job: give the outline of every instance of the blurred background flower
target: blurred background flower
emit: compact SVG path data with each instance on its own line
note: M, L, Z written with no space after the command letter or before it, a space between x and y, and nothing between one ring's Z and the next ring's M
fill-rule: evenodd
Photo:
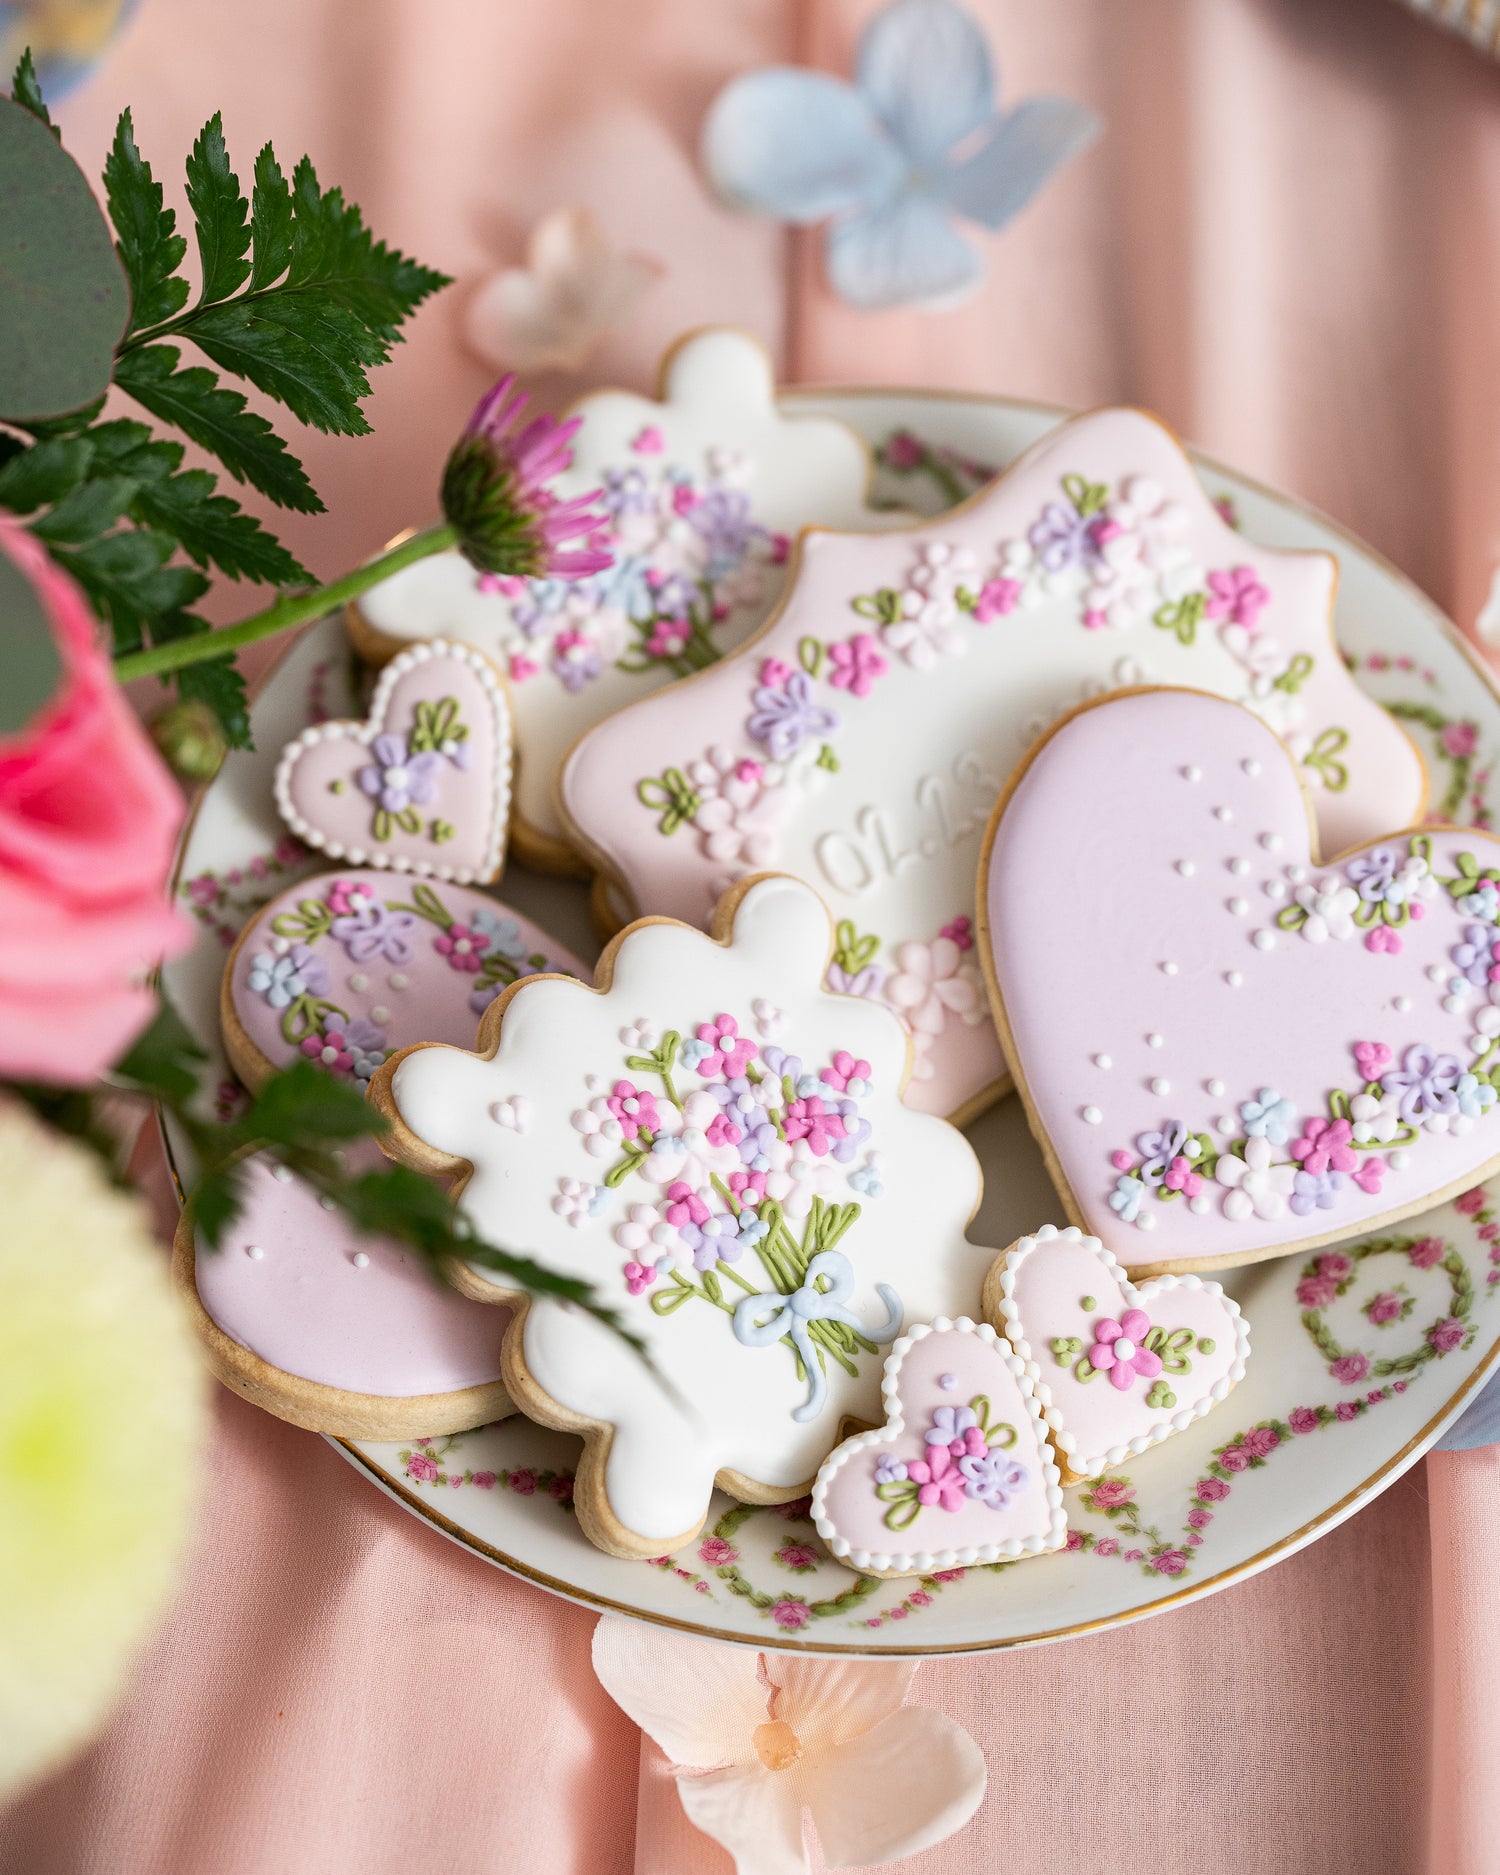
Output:
M773 67L733 80L717 97L704 124L703 159L712 186L730 204L801 225L832 219L825 239L828 276L833 289L857 309L876 310L907 303L937 307L955 304L979 286L985 260L954 222L967 220L992 231L1004 225L1060 166L1094 141L1103 125L1094 112L1065 98L1038 96L1003 111L997 104L989 47L977 22L952 0L898 0L874 18L860 41L854 84L802 68Z
M0 1235L0 1594L0 1798L56 1763L97 1724L119 1691L135 1652L167 1602L188 1536L206 1408L206 1379L191 1331L171 1291L167 1266L137 1201L110 1187L94 1155L43 1127L18 1105L0 1103L0 1188L7 1196Z
M58 100L89 74L135 8L135 0L0 0L0 71L12 72L24 48L31 46L43 90L50 102Z

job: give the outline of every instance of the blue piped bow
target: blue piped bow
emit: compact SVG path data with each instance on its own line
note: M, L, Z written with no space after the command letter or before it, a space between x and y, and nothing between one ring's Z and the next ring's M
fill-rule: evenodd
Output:
M844 1254L830 1250L816 1255L808 1265L804 1285L789 1295L773 1290L745 1297L735 1308L732 1327L738 1340L747 1347L765 1347L789 1335L809 1382L808 1398L791 1416L804 1423L820 1413L828 1395L825 1376L808 1332L809 1324L819 1320L838 1321L877 1343L889 1342L899 1331L903 1317L901 1299L889 1285L877 1284L877 1292L888 1311L887 1320L877 1328L866 1327L845 1304L854 1284L853 1268ZM816 1287L820 1278L828 1282L827 1290ZM755 1318L774 1310L764 1321Z

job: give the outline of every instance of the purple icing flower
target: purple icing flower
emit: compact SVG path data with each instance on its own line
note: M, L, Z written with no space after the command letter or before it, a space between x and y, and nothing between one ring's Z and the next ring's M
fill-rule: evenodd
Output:
M838 728L839 719L836 713L819 705L813 700L811 680L805 672L794 671L782 690L762 685L753 692L753 709L746 726L750 737L766 746L775 761L787 760L808 737L826 735Z
M1373 903L1385 902L1402 860L1399 851L1390 845L1372 849L1350 861L1346 869L1346 877L1358 890L1362 900Z
M769 1045L762 1049L762 1059L767 1069L777 1080L790 1079L794 1086L803 1076L803 1065L800 1059L775 1045Z
M883 1454L876 1461L875 1476L877 1485L905 1482L907 1478L907 1468L905 1463L887 1454Z
M343 945L352 962L363 963L378 958L396 965L406 965L412 960L414 949L410 934L417 927L418 917L412 913L393 909L378 903L367 903L356 912L334 919L330 928L332 936Z
M1435 1115L1450 1115L1458 1110L1457 1084L1464 1067L1455 1056L1438 1053L1429 1047L1420 1044L1407 1048L1400 1069L1387 1069L1382 1077L1386 1093L1398 1092L1401 1117L1410 1124L1418 1124Z
M756 544L769 538L765 530L752 519L748 494L740 489L712 487L690 511L691 525L704 536L709 548L710 577L715 577L739 564Z
M1070 503L1052 501L1045 506L1040 517L1031 527L1027 538L1046 572L1057 572L1082 563L1095 553L1093 519L1085 517Z
M1465 926L1463 932L1464 941L1453 947L1450 953L1452 960L1471 984L1483 988L1488 984L1491 962L1491 949L1495 936L1493 928L1482 924L1472 923Z
M830 989L840 993L872 999L878 998L885 979L885 971L879 966L871 964L854 973L847 972L838 963L831 963L827 973L827 984Z
M742 1253L739 1221L730 1213L710 1214L701 1224L689 1222L678 1225L679 1235L692 1253L695 1268L701 1272L713 1269L720 1261L736 1262Z
M964 1490L966 1496L996 1510L1007 1508L1014 1493L1024 1489L1030 1480L1029 1469L997 1449L977 1456L967 1456L960 1459L958 1469L965 1479Z
M596 645L583 634L572 630L564 630L555 637L550 667L569 692L576 692L601 673L603 663L602 656Z
M1136 1146L1144 1161L1135 1175L1149 1186L1156 1187L1161 1184L1174 1159L1183 1156L1189 1136L1182 1122L1168 1119L1160 1132L1147 1132L1137 1137Z
M1289 1201L1290 1209L1299 1216L1307 1216L1315 1209L1328 1210L1334 1208L1339 1201L1339 1194L1349 1181L1343 1173L1330 1171L1319 1174L1300 1169L1295 1176L1293 1194Z
M857 1102L848 1098L841 1098L830 1103L832 1110L836 1111L844 1124L844 1136L836 1141L832 1149L833 1158L843 1164L850 1164L855 1160L858 1150L871 1138L873 1131L871 1123L860 1115Z
M401 813L414 804L428 805L435 797L438 773L443 759L433 751L409 755L405 737L388 733L375 737L373 745L375 763L358 770L357 783L365 794L377 800L381 808L392 815Z

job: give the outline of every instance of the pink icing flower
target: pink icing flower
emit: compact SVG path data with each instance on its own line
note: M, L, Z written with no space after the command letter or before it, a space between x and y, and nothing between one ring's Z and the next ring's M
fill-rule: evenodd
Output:
M841 1094L846 1092L850 1082L855 1080L868 1082L872 1069L868 1060L853 1057L849 1051L840 1049L835 1052L830 1066L821 1071L821 1080Z
M712 1534L700 1543L698 1553L701 1560L713 1567L721 1567L731 1565L738 1560L739 1552L728 1540Z
M1239 1473L1248 1469L1251 1462L1251 1455L1240 1445L1235 1445L1226 1449L1220 1456L1220 1464L1231 1473Z
M1427 1339L1436 1352L1443 1354L1453 1351L1463 1344L1467 1331L1464 1323L1457 1319L1450 1317L1436 1324L1428 1331Z
M1348 1423L1358 1417L1361 1410L1361 1403L1353 1401L1345 1400L1338 1402L1335 1408L1336 1417L1341 1422Z
M1401 1316L1403 1305L1401 1297L1393 1291L1379 1292L1366 1306L1365 1313L1372 1324L1379 1326L1398 1320Z
M347 879L337 879L328 889L326 903L335 916L342 917L354 915L363 906L370 902L370 894Z
M1203 1178L1193 1170L1192 1162L1182 1155L1172 1160L1164 1176L1163 1183L1167 1189L1180 1192L1188 1198L1198 1197L1203 1185Z
M875 680L889 669L887 660L880 654L877 641L871 633L859 633L846 641L830 643L828 649L831 668L827 679L832 687L846 690L855 697L862 698L868 695Z
M1476 726L1472 722L1462 721L1448 724L1441 733L1440 742L1445 752L1451 757L1460 758L1471 756L1475 751L1478 739Z
M1125 1310L1119 1321L1105 1317L1094 1326L1095 1341L1089 1352L1089 1360L1095 1370L1108 1373L1112 1385L1119 1391L1128 1391L1136 1379L1151 1380L1162 1372L1162 1361L1155 1352L1144 1346L1144 1340L1151 1327L1148 1315L1141 1309Z
M711 1051L699 1064L699 1071L705 1078L723 1073L727 1080L744 1075L747 1063L757 1050L752 1042L739 1036L736 1018L721 1012L713 1021L700 1024L695 1034L698 1040L708 1045Z
M1376 1156L1366 1157L1353 1174L1354 1181L1361 1190L1370 1195L1380 1195L1383 1178L1388 1168L1385 1160Z
M743 1137L742 1129L726 1115L721 1113L710 1122L706 1130L705 1137L709 1145L716 1147L731 1146L737 1145Z
M918 1500L924 1506L938 1506L948 1512L957 1512L965 1502L964 1479L947 1445L939 1444L925 1447L924 1458L907 1463L907 1477L918 1485Z
M683 620L672 618L663 618L656 621L645 646L646 655L657 658L678 657L685 649L690 637L689 628Z
M676 1228L689 1223L701 1226L710 1216L708 1206L686 1182L678 1180L668 1188L665 1220Z
M474 1486L483 1490L492 1490L497 1482L497 1475L492 1471L484 1470L472 1474L472 1482Z
M793 668L779 659L767 658L761 663L760 680L762 686L775 689L783 688L793 675Z
M1110 1557L1116 1554L1120 1547L1118 1539L1108 1537L1100 1540L1096 1546L1096 1553L1102 1557Z
M1390 1063L1392 1056L1390 1047L1380 1042L1361 1041L1354 1045L1353 1052L1356 1063L1364 1079L1368 1082L1378 1080L1382 1072Z
M520 597L526 589L524 580L518 577L486 572L480 574L477 584L478 590L488 595L497 595L512 599Z
M534 1495L537 1485L537 1478L535 1472L528 1468L522 1468L512 1472L510 1476L510 1488L515 1493L524 1496Z
M607 1102L608 1110L619 1123L623 1136L628 1140L634 1140L642 1128L655 1133L660 1123L654 1095L649 1091L635 1087L633 1083L623 1079L615 1082Z
M1403 941L1397 932L1389 926L1379 925L1369 931L1365 940L1367 951L1378 954L1399 955L1403 949ZM1414 905L1410 908L1414 913L1420 908Z
M949 939L962 953L973 949L974 941L971 918L966 915L960 915L949 924L940 928L939 936Z
M656 1280L656 1270L654 1265L643 1265L632 1259L624 1264L623 1271L629 1293L633 1296L639 1295Z
M336 1028L329 1028L320 1036L315 1034L306 1036L300 1046L301 1054L337 1074L347 1074L353 1069L354 1057L348 1047L343 1032Z
M436 1480L440 1469L437 1464L426 1452L414 1452L407 1463L406 1470L407 1475L418 1481L431 1483Z
M508 675L513 682L521 683L538 674L540 667L538 663L522 654L517 653L510 656L508 662Z
M434 939L434 948L446 958L451 969L476 975L482 967L482 953L489 947L489 939L483 933L475 931L466 925L456 922Z
M1315 1409L1300 1407L1290 1413L1288 1422L1293 1434L1305 1435L1318 1429L1320 1422L1319 1416Z
M1342 1385L1356 1385L1367 1377L1369 1370L1369 1359L1362 1353L1357 1352L1340 1357L1330 1364L1330 1374Z
M1116 1149L1110 1155L1110 1163L1117 1172L1127 1172L1132 1168L1134 1161L1132 1154L1128 1151L1123 1149Z
M1022 590L1020 582L1010 578L998 577L986 581L978 596L972 613L976 623L987 624L997 617L1007 616L1015 610Z
M701 505L702 498L690 484L682 483L673 488L672 505L674 512L680 516L685 516Z
M1240 565L1225 571L1210 571L1207 577L1209 596L1205 609L1207 619L1240 625L1249 633L1257 628L1260 612L1270 600L1270 594L1250 566Z
M1194 1509L1189 1511L1186 1520L1189 1526L1195 1529L1204 1529L1213 1521L1213 1513L1202 1509Z
M817 1157L823 1157L829 1152L832 1142L846 1136L846 1128L843 1118L827 1110L821 1097L814 1095L792 1101L785 1110L784 1121L785 1134L788 1141L807 1140L809 1150Z
M1188 1565L1188 1557L1181 1550L1171 1549L1152 1558L1152 1567L1159 1573L1172 1577L1180 1575Z
M652 455L664 453L665 441L663 433L659 427L653 425L642 428L632 441L631 448L635 453L643 455Z
M766 1174L760 1171L735 1171L730 1174L727 1183L731 1193L742 1207L754 1209L764 1197Z
M1194 1495L1207 1502L1223 1501L1230 1493L1230 1487L1227 1482L1213 1477L1206 1477L1198 1481L1194 1489Z
M1092 1494L1095 1505L1101 1509L1115 1508L1132 1502L1134 1498L1133 1489L1125 1479L1105 1478L1100 1480L1094 1488Z
M1279 1433L1271 1426L1260 1426L1251 1429L1244 1434L1240 1442L1253 1456L1263 1458L1280 1445L1281 1441Z
M771 1611L773 1618L779 1627L790 1630L800 1629L806 1626L811 1618L811 1610L805 1602L790 1598L786 1598L776 1602Z
M755 760L746 758L739 761L735 766L733 771L735 780L747 786L759 783L765 775L763 765Z
M771 536L771 564L778 566L785 565L790 555L791 543L790 536L783 532L773 532Z
M1435 1237L1429 1236L1417 1240L1411 1247L1408 1253L1409 1260L1414 1267L1425 1270L1433 1267L1442 1260L1445 1248L1443 1241ZM1457 1204L1462 1205L1464 1200L1459 1200Z
M1320 1175L1330 1171L1351 1172L1356 1164L1356 1154L1349 1148L1352 1137L1352 1122L1343 1119L1327 1120L1314 1118L1306 1121L1303 1135L1292 1142L1290 1148L1293 1157L1304 1162L1305 1171Z

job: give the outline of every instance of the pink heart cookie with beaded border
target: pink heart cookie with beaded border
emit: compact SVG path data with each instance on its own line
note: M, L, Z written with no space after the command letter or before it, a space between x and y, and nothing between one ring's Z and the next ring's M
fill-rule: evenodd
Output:
M1036 1391L1068 1484L1091 1478L1185 1429L1219 1404L1244 1375L1249 1352L1249 1326L1235 1302L1216 1284L1193 1275L1160 1277L1137 1288L1130 1283L1117 1259L1095 1238L1049 1226L1013 1245L995 1265L985 1287L985 1311L1000 1324Z
M277 767L273 786L277 811L295 834L306 843L352 865L421 875L460 884L493 881L503 866L510 801L513 739L509 705L501 676L483 655L469 647L436 638L400 654L383 671L364 722L338 720L310 726L286 746Z
M886 1425L857 1434L836 1448L820 1469L811 1498L815 1526L835 1556L866 1574L897 1576L1004 1561L1060 1549L1067 1538L1059 1473L1047 1445L1039 1404L1020 1359L988 1325L965 1317L912 1327L893 1347L882 1378Z
M981 866L982 951L998 1023L1036 1134L1072 1221L1108 1241L1132 1271L1231 1266L1358 1235L1427 1209L1482 1182L1500 1163L1500 840L1477 830L1406 829L1322 863L1314 854L1308 806L1296 771L1275 735L1248 709L1195 691L1133 690L1082 706L1041 741L996 809Z

